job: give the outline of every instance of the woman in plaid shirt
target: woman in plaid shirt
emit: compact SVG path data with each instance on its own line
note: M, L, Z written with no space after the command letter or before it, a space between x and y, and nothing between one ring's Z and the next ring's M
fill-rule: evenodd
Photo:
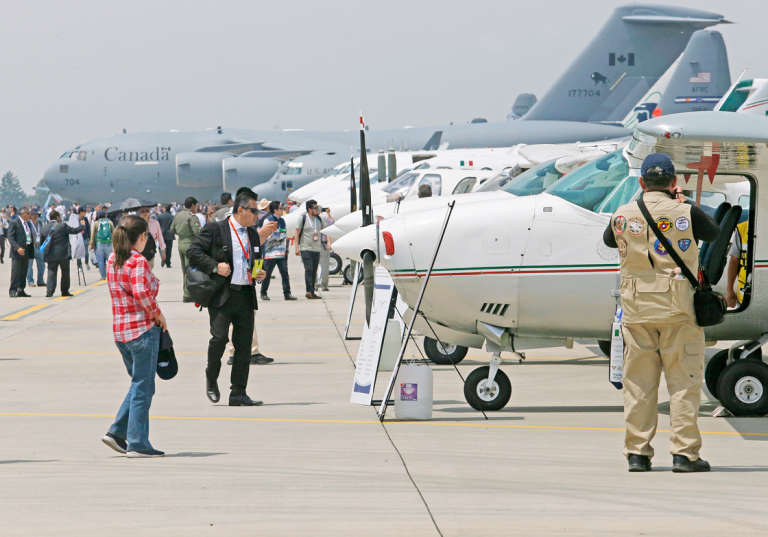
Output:
M102 440L106 444L119 453L127 453L128 458L161 457L164 453L153 448L148 439L149 410L155 389L155 377L161 330L166 330L166 321L160 310L156 300L159 282L152 272L146 260L140 253L146 245L148 234L148 223L138 215L129 215L122 218L112 237L114 250L107 263L107 280L112 301L114 338L128 372L132 379L131 386L118 412L116 420Z

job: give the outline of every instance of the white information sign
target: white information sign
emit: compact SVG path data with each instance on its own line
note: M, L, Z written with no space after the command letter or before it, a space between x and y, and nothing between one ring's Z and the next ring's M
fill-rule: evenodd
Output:
M374 282L375 288L370 323L364 325L361 343L356 360L353 387L350 402L367 406L371 405L386 326L389 308L394 288L392 279L388 271L382 267L376 267Z

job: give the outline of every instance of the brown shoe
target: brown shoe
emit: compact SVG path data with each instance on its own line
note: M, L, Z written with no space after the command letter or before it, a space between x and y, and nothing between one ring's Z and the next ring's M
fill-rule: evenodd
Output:
M305 296L308 299L312 299L313 297L312 293L306 293Z

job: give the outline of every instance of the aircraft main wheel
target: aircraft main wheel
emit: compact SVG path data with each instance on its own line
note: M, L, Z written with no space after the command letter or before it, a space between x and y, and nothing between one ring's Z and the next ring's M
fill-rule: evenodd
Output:
M344 268L342 273L343 275L344 283L348 285L352 285L354 280L354 274L353 272L351 263Z
M719 399L718 393L718 389L720 377L727 366L728 352L727 348L716 353L709 361L706 366L705 373L705 381L707 388L714 398ZM758 349L749 355L747 359L761 361L762 359L762 350ZM744 347L739 347L736 352L738 356Z
M334 275L338 274L341 270L343 265L341 257L335 252L330 252L329 269L329 275Z
M512 389L511 382L505 373L500 368L496 374L493 383L490 389L486 389L490 367L486 366L476 369L470 373L465 382L464 387L464 392L465 398L469 405L476 410L491 411L501 410L508 402L511 397Z
M441 342L425 336L424 341L424 349L427 356L433 363L440 365L447 365L456 364L462 361L468 352L468 347Z
M721 404L735 416L763 416L768 414L768 365L760 361L750 359L746 360L738 360L728 365L722 373L718 386L718 393Z
M611 353L611 341L598 340L597 343L601 351L605 356L610 357Z

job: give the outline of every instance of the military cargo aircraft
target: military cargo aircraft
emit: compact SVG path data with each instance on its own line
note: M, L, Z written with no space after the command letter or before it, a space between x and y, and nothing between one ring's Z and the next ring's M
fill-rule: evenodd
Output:
M763 415L768 413L768 366L761 361L761 347L768 339L768 242L760 238L768 220L758 218L760 210L768 207L768 195L759 189L759 181L768 181L768 129L762 117L701 111L652 119L639 124L629 146L600 158L564 176L542 192L459 204L454 207L420 310L416 326L448 360L461 359L462 347L482 347L495 353L490 366L477 369L466 379L465 396L473 408L498 410L508 402L512 390L508 377L499 368L501 351L519 353L526 349L571 345L574 338L607 340L616 308L619 283L618 251L605 247L601 237L613 211L640 195L639 172L643 158L654 151L668 153L675 163L680 185L689 197L696 198L696 191L721 225L720 239L701 245L701 264L709 282L724 293L723 270L734 227L740 222L748 222L740 302L720 325L704 329L710 345L719 340L736 341L730 348L715 354L706 367L706 387L734 415ZM446 214L446 207L395 215L379 221L378 225L355 230L334 243L336 252L356 260L373 257L390 272L403 299L413 308ZM734 187L744 192L730 204L725 197Z
M241 186L253 187L262 196L280 200L293 190L323 175L348 158L349 147L356 143L357 132L261 131L217 128L202 132L124 133L90 141L68 150L45 171L44 183L57 194L83 202L110 201L138 195L162 202L178 201L192 194L201 199L216 199L222 190L233 191ZM531 144L600 141L630 134L619 123L680 55L694 32L726 21L718 14L688 8L647 4L632 4L615 9L595 37L564 73L522 119L512 122L476 123L438 127L372 131L368 133L369 148L374 152L392 147L399 150L435 149L446 144L450 147L508 147L521 143Z

